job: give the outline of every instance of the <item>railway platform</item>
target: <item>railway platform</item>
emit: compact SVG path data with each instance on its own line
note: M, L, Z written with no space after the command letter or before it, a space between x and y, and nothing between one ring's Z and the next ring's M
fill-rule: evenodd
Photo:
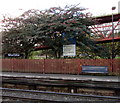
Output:
M20 78L18 77L22 78L26 77L24 78L32 78L43 79L41 78L46 79L52 79L67 80L79 80L94 81L104 81L108 82L106 81L111 82L120 82L120 77L118 76L99 76L85 75L77 75L63 74L47 74L33 73L25 73L11 72L2 72L0 75L2 77L14 77L18 78L16 77Z
M119 77L117 76L98 76L84 75L80 75L60 74L48 74L32 73L28 73L8 72L2 72L0 75L1 78L2 76L2 85L1 89L3 92L2 96L5 98L11 98L37 100L43 99L44 100L60 101L64 99L62 98L65 98L64 102L68 101L66 102L72 101L71 103L83 101L87 101L86 100L90 101L94 100L95 101L111 101L113 102L120 101L120 89L119 85L120 85ZM31 96L32 94L32 98Z

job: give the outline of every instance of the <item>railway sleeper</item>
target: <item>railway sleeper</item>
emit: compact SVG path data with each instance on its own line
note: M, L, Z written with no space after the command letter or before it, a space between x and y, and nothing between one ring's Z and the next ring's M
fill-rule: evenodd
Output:
M34 85L29 85L25 86L27 85L21 85L17 84L13 85L12 83L13 88L18 88L16 87L22 88L23 86L23 89L36 90L51 91L55 91L55 92L57 91L61 92L76 93L89 93L87 94L91 93L95 94L93 93L98 94L104 94L100 92L103 91L108 91L109 92L109 96L110 95L120 96L120 91L117 89L109 90L109 87L108 90L104 89L102 89L96 88L98 89L94 88L90 88L86 87L88 88L84 87L85 88L81 87L83 88L79 87L69 87L71 86L67 87L62 87L58 86L60 87L56 86L58 87L52 86L46 86L38 85L32 84ZM8 89L9 85L9 84L4 84L3 82L3 87L7 87ZM106 94L108 95L108 93L103 93ZM8 87L6 86L8 85ZM11 86L10 87L11 89Z

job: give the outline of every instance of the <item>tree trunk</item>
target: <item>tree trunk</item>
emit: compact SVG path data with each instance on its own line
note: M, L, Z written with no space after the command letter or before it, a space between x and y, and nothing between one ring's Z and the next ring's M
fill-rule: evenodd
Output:
M29 53L27 52L25 52L25 59L29 59L28 58Z
M58 58L60 58L61 57L61 53L59 49L58 54Z

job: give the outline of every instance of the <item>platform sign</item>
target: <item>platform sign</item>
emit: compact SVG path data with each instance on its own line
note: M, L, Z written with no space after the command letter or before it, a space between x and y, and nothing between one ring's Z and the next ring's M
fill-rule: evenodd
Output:
M70 37L70 35L65 33L62 33L63 41L63 42L66 41L68 41L70 45L71 44L76 44L76 38L74 36L76 35L75 32L73 37ZM65 39L66 40L64 40L64 39Z
M4 55L6 56L4 57L22 57L23 55L24 54L14 53L9 53Z
M76 56L76 45L74 44L71 44L67 45L63 45L63 56Z

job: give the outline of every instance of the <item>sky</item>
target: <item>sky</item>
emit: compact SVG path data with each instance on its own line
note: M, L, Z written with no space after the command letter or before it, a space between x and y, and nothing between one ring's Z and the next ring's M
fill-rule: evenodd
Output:
M111 8L114 6L116 6L116 10L114 10L114 13L118 13L118 3L120 0L1 0L0 3L0 19L3 15L7 15L6 14L14 17L17 16L21 15L24 11L26 11L30 9L37 9L42 10L49 9L51 7L56 7L60 6L63 7L67 5L78 4L80 3L80 7L88 8L88 10L87 11L92 13L94 15L92 16L97 16L111 14L112 12Z

